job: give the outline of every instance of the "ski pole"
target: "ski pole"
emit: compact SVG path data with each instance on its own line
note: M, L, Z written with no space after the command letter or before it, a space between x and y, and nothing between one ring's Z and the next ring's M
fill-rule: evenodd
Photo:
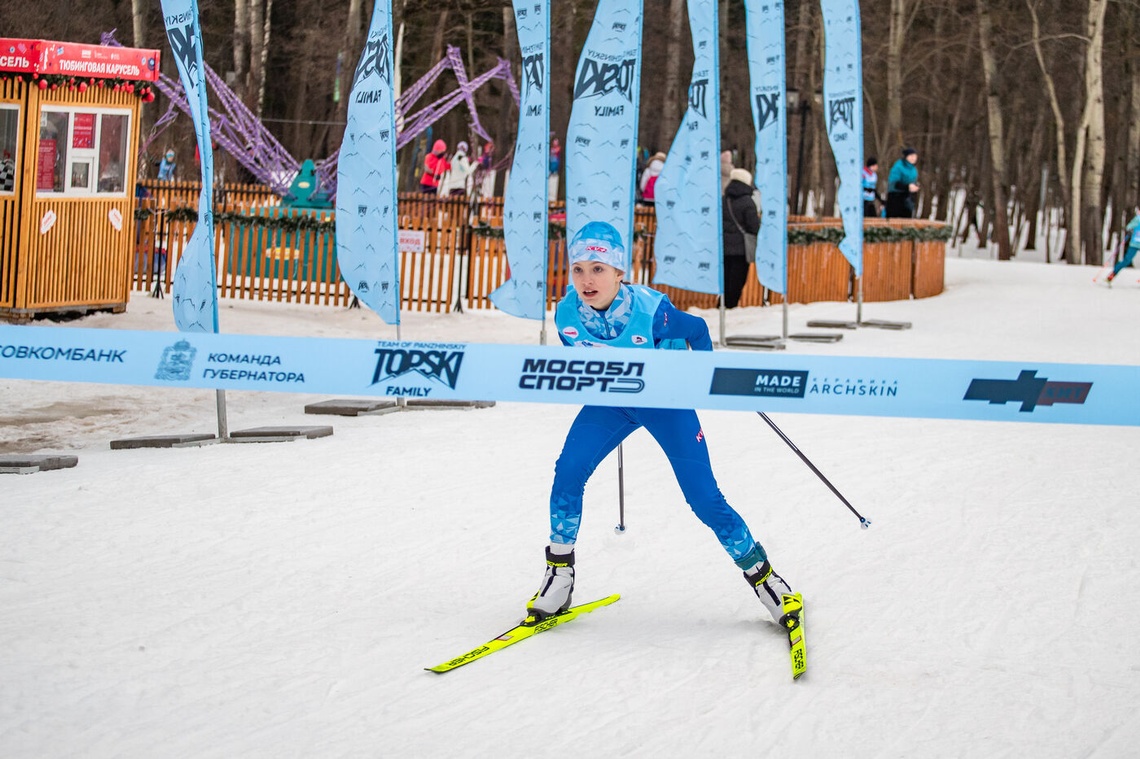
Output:
M872 521L863 517L824 475L820 471L796 446L774 422L763 412L756 412L760 416L818 477L861 522L861 529L868 529Z
M617 450L618 464L619 507L619 522L615 528L615 534L624 534L626 527L624 523L624 481L623 450L622 445L620 442Z

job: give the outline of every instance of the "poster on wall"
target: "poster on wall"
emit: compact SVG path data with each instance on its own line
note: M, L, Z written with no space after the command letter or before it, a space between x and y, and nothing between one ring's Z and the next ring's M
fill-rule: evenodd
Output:
M95 144L95 113L74 113L73 126L72 147L78 149L93 149Z
M53 191L56 163L56 139L40 139L39 146L36 179L36 187L38 191Z

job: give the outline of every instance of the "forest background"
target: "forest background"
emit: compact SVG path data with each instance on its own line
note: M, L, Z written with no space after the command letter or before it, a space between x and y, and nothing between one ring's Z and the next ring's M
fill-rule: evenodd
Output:
M917 216L950 222L959 236L994 246L999 259L1049 243L1051 229L1061 233L1057 255L1072 263L1101 264L1119 242L1121 230L1140 200L1140 56L1134 43L1140 31L1140 0L863 0L862 6L865 154L879 156L881 191L889 168L905 145L918 150L921 190ZM205 57L296 158L323 158L339 148L353 73L373 8L368 0L199 0ZM787 52L789 185L793 212L822 212L833 207L837 175L826 140L821 102L822 27L819 0L785 0ZM399 65L404 88L442 59L449 44L459 47L470 77L508 59L519 81L516 32L510 0L393 0L394 28L402 30ZM693 52L684 0L645 0L639 138L643 152L667 151L684 111ZM97 43L101 32L115 29L122 44L168 50L158 0L40 0L34 4L0 3L0 36ZM744 0L719 0L722 148L734 151L736 165L751 168L755 159L748 85ZM551 130L564 145L577 59L598 0L552 1ZM479 117L504 158L513 146L518 113L504 82L494 80L475 94ZM457 107L433 126L431 139L478 144L466 109ZM193 132L188 118L181 118L151 149L177 145L183 167L193 165ZM404 187L411 190L426 147L426 135L404 147L399 154ZM222 155L219 174L227 181L249 181L241 166ZM445 73L421 101L421 106L455 88L455 78ZM144 130L167 109L162 96L144 111ZM177 80L171 56L163 55L163 71Z

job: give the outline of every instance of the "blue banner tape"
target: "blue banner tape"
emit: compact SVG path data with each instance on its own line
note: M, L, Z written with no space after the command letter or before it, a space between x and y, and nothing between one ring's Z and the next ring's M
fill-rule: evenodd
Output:
M320 338L0 326L0 377L12 379L396 397L852 415L1140 426L1140 406L1134 398L1140 385L1140 366L784 355L724 351L694 352L488 344L400 342Z

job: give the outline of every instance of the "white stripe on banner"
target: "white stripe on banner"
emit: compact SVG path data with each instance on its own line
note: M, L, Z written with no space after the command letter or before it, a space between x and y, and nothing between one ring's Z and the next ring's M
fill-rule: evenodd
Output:
M200 156L201 182L197 224L191 238L183 249L172 282L172 302L175 324L181 332L218 332L217 276L214 254L214 229L212 209L213 160L201 35L197 0L162 0L161 4L167 35L192 116Z
M688 106L655 187L657 226L654 248L657 267L654 282L697 292L716 294L723 292L722 250L723 246L719 150L720 128L717 10L716 0L688 0L688 10L694 54L694 64L688 92Z
M640 66L641 0L599 0L591 28L578 62L566 149L567 185L567 240L571 239L589 221L606 221L619 230L626 247L626 272L630 271L633 224Z
M761 228L757 236L756 275L763 286L778 293L787 294L787 201L788 195L786 83L785 62L785 21L783 3L766 0L745 0L748 59L752 100L751 105L756 137L755 148L757 159L754 181L760 192L763 212Z
M818 356L725 351L655 351L640 349L595 349L521 345L434 343L59 328L2 325L0 329L0 378L190 388L215 388L321 394L648 407L1140 426L1140 404L1135 404L1135 388L1140 385L1140 366Z
M504 233L510 278L489 296L496 308L515 316L539 320L545 319L549 227L548 204L550 30L549 19L549 0L514 0L515 19L522 61L523 88L520 94L518 131L510 176L504 199Z
M838 246L853 268L856 276L862 276L863 221L861 179L863 152L863 127L861 47L861 30L858 0L821 0L825 40L824 96L828 134L840 181L837 199L842 217L845 236Z
M375 4L367 39L355 72L347 113L347 123L338 161L336 211L336 232L338 264L343 278L355 295L389 324L399 324L400 317L396 157L396 130L394 125L393 66L390 0L378 0Z

